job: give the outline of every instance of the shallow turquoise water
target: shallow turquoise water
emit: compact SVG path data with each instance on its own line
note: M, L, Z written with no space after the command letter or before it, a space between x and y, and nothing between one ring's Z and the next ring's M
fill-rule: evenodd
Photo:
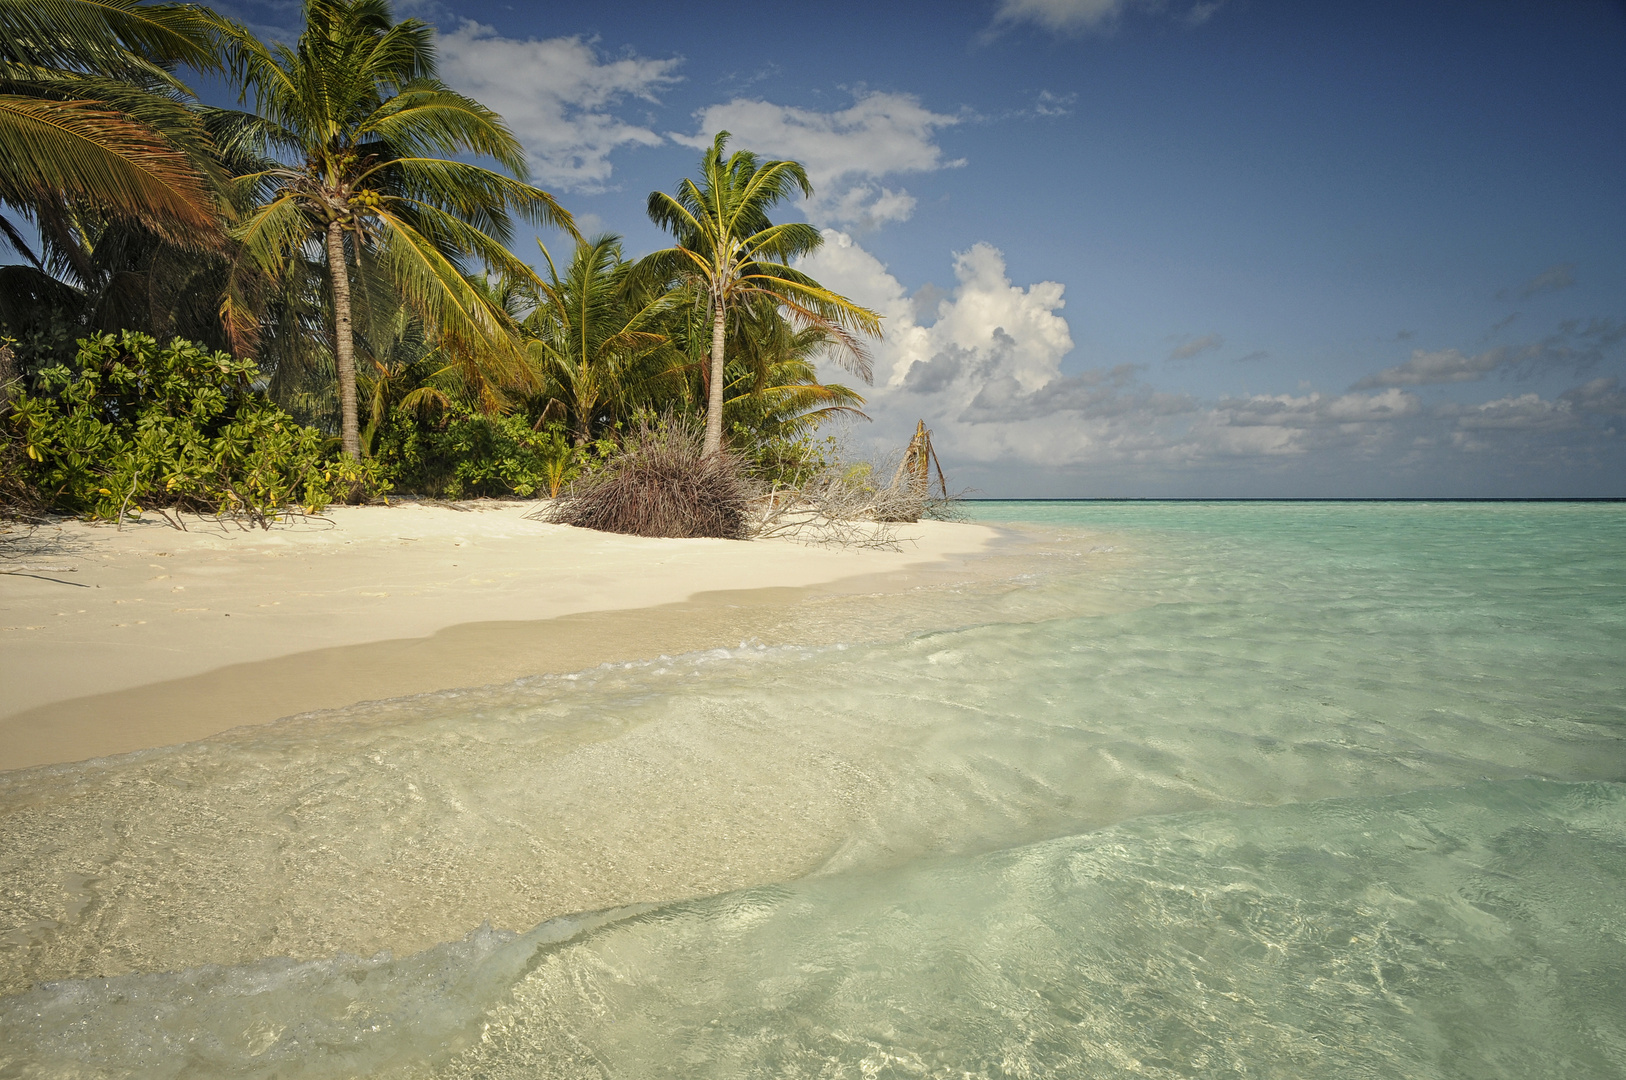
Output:
M1023 541L1002 574L975 584L874 600L915 631L899 636L871 611L840 646L742 648L341 711L106 762L1 775L0 936L0 1076L1209 1076L1622 1077L1626 1060L1626 504L980 503L973 518L1011 524Z

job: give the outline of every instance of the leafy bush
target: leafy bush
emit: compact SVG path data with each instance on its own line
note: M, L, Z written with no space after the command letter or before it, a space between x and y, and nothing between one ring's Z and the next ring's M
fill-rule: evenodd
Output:
M654 537L704 537L745 540L753 491L740 459L726 451L708 457L702 453L700 434L682 420L653 424L643 420L632 430L619 452L578 478L556 502L549 517L554 521L604 531Z
M767 484L782 487L800 487L834 468L845 456L844 448L834 434L819 438L810 432L790 435L774 433L765 435L743 424L734 423L728 441L731 450L744 462L751 474Z
M602 460L615 452L617 448L613 440L605 439L579 447L573 446L567 436L564 424L555 422L547 425L542 446L543 472L543 485L547 490L547 498L557 498L562 488L574 480L592 463Z
M593 448L579 450L571 445L561 423L550 423L537 432L520 416L496 416L479 413L465 403L449 402L435 422L398 407L378 436L376 455L399 489L437 497L529 497L541 493L553 495L578 472Z
M50 508L110 521L150 507L246 516L264 523L294 503L315 513L336 499L355 501L380 495L388 489L378 464L329 456L320 432L303 426L251 389L259 374L254 362L208 351L179 338L162 347L149 335L126 331L119 335L95 335L81 340L75 370L61 364L39 371L33 390L17 393L3 422L9 437L23 445L25 478Z

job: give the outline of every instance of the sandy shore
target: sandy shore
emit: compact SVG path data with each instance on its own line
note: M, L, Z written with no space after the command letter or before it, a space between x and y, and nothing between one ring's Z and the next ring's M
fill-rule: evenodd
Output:
M485 683L724 643L750 627L752 609L776 602L773 590L800 589L865 576L898 574L978 553L995 534L982 526L928 522L909 527L901 552L818 548L789 543L654 539L615 536L528 520L535 503L479 503L473 510L404 502L390 507L335 508L325 517L247 531L203 519L182 532L154 522L116 529L70 521L40 529L0 569L0 770L79 760L206 737L235 726L368 699Z

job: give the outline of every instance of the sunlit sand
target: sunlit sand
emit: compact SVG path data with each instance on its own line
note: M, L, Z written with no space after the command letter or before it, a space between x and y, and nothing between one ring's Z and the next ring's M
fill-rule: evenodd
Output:
M586 625L579 616L668 605L713 592L807 587L862 575L898 571L975 553L994 535L986 526L928 521L902 528L897 551L813 547L784 541L743 542L617 536L534 521L535 503L473 503L470 509L410 502L386 507L334 508L320 518L297 519L265 531L193 518L184 532L153 522L117 529L68 521L40 529L7 578L0 655L0 769L85 759L199 738L243 724L375 698L504 681L524 675L577 670L602 662L657 655L674 647L672 633L633 617ZM727 620L713 620L705 637L675 638L681 645L737 644ZM570 626L548 624L565 616L579 617Z

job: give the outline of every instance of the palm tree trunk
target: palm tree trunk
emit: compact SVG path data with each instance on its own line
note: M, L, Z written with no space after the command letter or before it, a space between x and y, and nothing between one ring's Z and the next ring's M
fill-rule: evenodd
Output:
M0 418L10 412L12 396L12 384L19 378L13 350L9 344L0 341Z
M344 251L342 224L335 220L327 225L327 246L335 316L335 345L341 416L341 434L343 453L359 461L361 451L358 420L351 295L347 262Z
M719 452L721 448L724 384L725 309L721 301L714 301L714 308L708 400L703 447L703 456L710 456Z

